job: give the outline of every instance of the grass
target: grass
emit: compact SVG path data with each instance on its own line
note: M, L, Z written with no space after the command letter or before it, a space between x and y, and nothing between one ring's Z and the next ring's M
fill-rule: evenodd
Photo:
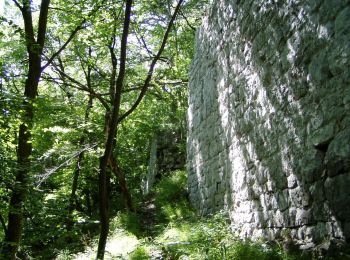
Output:
M218 212L217 214L206 217L199 217L186 199L186 174L181 171L177 171L170 174L158 182L153 189L152 197L154 198L155 212L155 219L153 225L149 226L144 231L140 225L144 216L133 213L122 212L118 218L114 219L114 225L120 228L124 228L130 232L138 236L140 242L135 248L125 259L154 259L157 255L165 259L258 259L267 260L282 259L289 260L300 258L300 255L296 258L283 252L282 248L277 245L272 246L266 243L261 242L243 241L235 237L229 230L229 221L225 212Z
M203 217L198 216L190 206L186 198L186 174L180 170L170 174L158 182L153 189L153 193L139 205L139 209L136 213L125 211L119 212L115 218L111 220L111 230L106 249L106 259L129 259L133 260L154 259L166 259L170 260L183 259L204 259L213 260L218 259L223 260L228 259L251 260L293 260L312 259L311 255L305 255L301 253L287 254L278 243L273 244L262 241L258 242L247 240L243 241L234 236L229 229L229 221L225 212L219 212L214 215ZM94 247L81 254L73 256L66 256L58 259L94 259L97 241ZM143 209L145 205L154 206L150 212L153 219L146 216Z

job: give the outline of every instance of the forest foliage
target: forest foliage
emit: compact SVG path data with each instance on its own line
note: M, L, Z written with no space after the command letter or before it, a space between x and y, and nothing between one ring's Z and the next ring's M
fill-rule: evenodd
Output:
M52 258L60 248L70 247L72 241L79 241L87 236L86 227L94 229L101 217L101 158L104 154L109 133L110 121L117 120L117 127L111 134L112 155L107 158L107 169L104 184L106 188L106 208L108 216L115 214L126 205L133 211L127 200L128 192L134 203L142 199L141 184L147 170L150 140L155 133L164 129L185 129L185 114L187 103L188 68L193 54L195 27L199 24L206 2L198 0L180 1L122 1L118 0L68 1L53 0L31 1L5 0L0 19L0 171L0 209L2 253L10 258L23 255ZM128 31L125 27L127 15L125 10L128 2L131 6ZM115 104L116 93L120 94L120 105ZM117 116L110 116L117 106L119 110ZM99 258L104 258L102 247ZM120 51L125 48L124 59ZM127 45L123 40L123 33L127 40ZM163 42L165 49L160 51ZM165 40L167 29L169 34Z

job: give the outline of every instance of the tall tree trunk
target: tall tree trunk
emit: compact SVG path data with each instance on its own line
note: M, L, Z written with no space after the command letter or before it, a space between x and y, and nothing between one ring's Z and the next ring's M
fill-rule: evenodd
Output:
M117 62L117 58L114 52L114 50L116 43L116 35L118 19L115 14L114 17L115 21L113 31L109 48L111 59L112 71L110 79L110 88L109 92L112 101L114 98L116 86ZM133 205L131 195L127 187L125 177L118 166L115 158L111 155L109 162L110 167L114 174L117 178L121 189L124 196L126 206L129 210L133 211ZM110 111L107 110L105 116L105 139L106 143L108 139L109 127L111 118L110 117ZM112 151L114 150L116 142L113 143Z
M25 28L26 44L29 61L29 66L27 76L25 83L24 98L23 104L24 114L22 118L22 122L19 128L17 152L17 170L15 174L15 185L12 192L9 204L8 223L7 232L5 237L1 255L3 259L15 259L19 245L22 231L23 219L23 206L25 202L28 188L29 188L30 158L32 153L31 136L31 130L33 123L33 104L37 95L38 85L42 70L41 67L41 57L45 40L48 10L50 0L42 0L39 18L39 24L37 36L37 40L35 40L30 1L23 1L23 7L16 3L22 13Z
M121 98L125 74L127 39L129 31L130 19L132 0L126 0L125 15L124 17L123 28L120 47L119 66L119 71L115 86L115 93L113 99L113 107L108 126L108 135L103 156L100 159L99 182L100 212L100 221L101 226L100 235L97 253L97 259L104 259L105 247L108 235L109 228L108 209L108 194L107 190L109 178L107 178L106 169L111 159L113 149L117 141L117 125L137 108L144 96L149 86L155 66L161 55L164 49L171 29L181 5L184 0L179 0L174 12L170 20L162 41L161 45L156 55L151 62L148 73L139 95L135 102L128 111L126 111L123 115L119 116Z
M18 132L17 157L17 166L15 174L15 183L10 198L8 216L8 223L6 235L4 239L0 254L1 259L16 259L16 253L17 253L21 237L23 221L23 208L26 198L28 189L30 185L30 174L31 162L30 158L32 153L31 136L31 131L34 117L33 106L38 93L38 85L43 70L52 63L55 57L57 57L69 43L82 26L80 25L73 31L68 39L48 61L44 66L41 65L42 61L42 55L45 42L50 0L41 0L37 31L35 36L32 15L31 1L27 0L23 0L22 5L17 1L13 1L20 10L22 14L25 34L25 41L28 57L28 70L24 88L23 103L23 113Z
M103 155L100 159L99 182L99 193L100 201L99 205L100 213L100 223L101 227L98 247L97 254L97 259L104 259L105 248L109 230L108 201L108 196L107 187L109 186L106 169L109 161L112 154L112 150L116 141L117 135L116 131L117 129L117 123L119 114L122 90L124 81L126 62L126 57L127 39L129 31L130 19L131 12L132 0L126 0L125 14L124 19L123 31L121 41L119 72L117 79L116 84L115 92L113 102L113 108L110 123L108 129L108 136L107 141L105 145L105 150Z

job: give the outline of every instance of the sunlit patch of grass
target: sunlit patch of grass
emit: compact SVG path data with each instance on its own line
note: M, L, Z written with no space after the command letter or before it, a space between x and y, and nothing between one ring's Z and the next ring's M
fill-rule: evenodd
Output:
M117 257L125 257L130 253L135 250L135 249L140 243L140 242L137 237L127 232L122 231L124 230L119 230L119 232L114 232L114 233L110 238L107 243L106 248L106 256Z
M118 212L117 216L110 222L110 228L111 230L118 229L124 229L134 235L138 237L140 237L142 232L141 231L141 224L140 217L137 213L129 211L120 211L122 212Z
M187 241L189 237L189 233L187 229L186 229L182 226L174 226L172 227L170 226L166 228L163 233L159 235L156 239L157 242L161 243L165 243L177 241Z
M140 246L142 247L139 247L130 254L128 259L133 260L146 260L150 259L150 256L148 250L144 247Z
M122 229L114 229L107 242L105 252L105 259L127 259L128 255L137 249L141 242L136 236ZM59 255L57 259L62 260L74 259L75 260L82 260L95 259L97 251L97 241L95 241L90 247L85 250L85 252L73 255L68 255L67 252L63 252Z
M155 193L156 197L156 202L160 203L164 203L172 201L173 202L177 201L179 199L183 198L186 192L186 184L187 180L186 173L183 171L175 171L168 174L170 175L164 178L163 178L158 182L154 188Z
M158 211L158 221L162 222L166 222L178 220L191 217L195 215L194 211L189 204L188 200L186 198L187 191L186 186L187 179L185 171L175 171L170 174L165 178L161 179L154 188L155 198L155 203L157 207Z

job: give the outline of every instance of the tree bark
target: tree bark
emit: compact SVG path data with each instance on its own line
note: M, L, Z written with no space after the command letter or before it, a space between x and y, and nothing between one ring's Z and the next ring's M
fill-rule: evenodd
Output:
M123 194L124 194L125 204L128 209L132 211L134 210L131 195L127 187L127 186L124 174L121 171L119 167L115 158L114 158L112 154L109 161L109 165L112 171L117 178L121 189ZM116 43L116 36L117 24L118 18L117 20L117 15L114 14L115 23L114 24L113 32L109 46L110 55L111 59L112 71L110 78L110 92L109 90L111 100L113 100L115 94L116 80L115 80L117 72L117 58L114 52L114 50ZM110 119L110 111L107 110L105 117L105 132L106 142L107 142L109 130ZM112 151L114 150L116 142L113 143Z
M121 41L120 57L119 72L116 82L115 92L113 102L113 108L109 125L108 130L108 134L107 141L105 145L105 150L103 155L100 159L99 180L99 193L100 201L99 205L100 213L100 225L101 225L99 241L97 253L97 259L104 259L105 248L109 230L108 201L108 194L107 190L108 184L108 180L106 171L109 160L112 154L112 150L117 136L116 129L117 131L117 121L119 114L122 90L124 81L126 62L126 57L127 39L129 31L130 20L131 12L132 0L126 0L126 3L124 17L123 29Z
M149 87L152 78L156 63L157 63L161 56L161 55L165 48L170 32L176 18L181 6L184 1L185 0L179 0L172 16L169 22L159 49L157 53L153 59L150 65L147 76L141 89L139 96L131 107L131 108L118 118L118 123L119 123L131 114L138 106L142 100L146 93Z
M6 237L7 229L6 223L1 213L0 214L0 221L5 234Z
M97 255L97 259L104 259L105 247L109 230L108 207L108 195L107 188L109 183L107 178L106 169L111 159L113 149L117 141L117 125L137 108L144 96L149 86L155 66L161 55L164 49L171 29L181 5L184 0L179 0L174 12L169 23L163 38L163 40L157 54L152 61L146 78L139 95L135 102L128 111L121 116L119 115L120 109L121 96L123 91L123 84L125 75L126 57L127 39L129 31L130 19L132 0L126 0L126 4L124 16L123 30L120 47L119 67L119 71L115 86L115 93L113 99L113 107L109 122L106 128L108 132L107 140L105 146L105 150L103 155L100 159L99 180L100 216L101 227Z
M37 36L37 40L35 40L30 3L30 1L23 1L23 6L17 5L21 11L25 28L26 46L29 59L29 65L25 85L23 106L24 110L24 114L22 118L22 122L19 128L17 151L17 170L15 174L15 185L12 192L9 204L8 225L1 256L5 259L15 259L18 249L22 232L23 218L23 206L26 199L29 184L30 162L30 157L32 153L31 136L31 130L33 122L33 104L37 95L38 84L41 74L41 57L45 41L48 11L50 0L42 0L40 10L38 31Z
M92 208L91 197L89 188L85 188L87 189L84 189L83 193L85 194L85 200L87 212L87 214L90 218L92 215Z
M122 172L120 168L117 163L117 162L113 156L111 156L109 163L113 172L117 178L121 189L125 197L125 202L127 209L131 210L129 211L134 211L133 203L132 200L130 192L129 192L125 178L125 176Z

